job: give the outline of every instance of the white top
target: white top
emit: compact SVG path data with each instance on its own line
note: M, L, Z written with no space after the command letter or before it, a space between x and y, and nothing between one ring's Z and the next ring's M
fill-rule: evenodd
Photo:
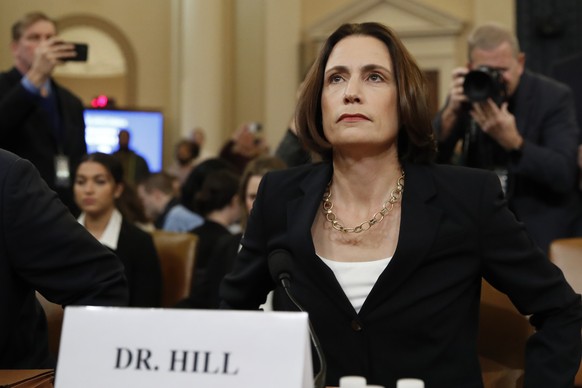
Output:
M115 208L102 235L99 242L113 250L117 249L118 242L122 221L122 216L120 212ZM83 213L78 217L77 221L85 227L85 213Z
M379 260L359 262L342 262L326 259L318 255L323 262L333 271L337 280L356 311L359 312L363 304L380 275L393 257Z

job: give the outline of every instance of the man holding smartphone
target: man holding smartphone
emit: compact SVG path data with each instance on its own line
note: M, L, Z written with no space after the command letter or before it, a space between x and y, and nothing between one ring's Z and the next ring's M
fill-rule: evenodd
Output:
M66 61L75 59L77 55L74 44L65 42L58 38L55 22L42 12L33 12L25 15L12 26L11 50L14 61L14 68L0 74L0 147L29 160L35 165L48 185L59 194L61 199L73 213L77 211L72 198L71 181L71 173L86 150L83 105L80 99L54 81L51 77L55 68Z

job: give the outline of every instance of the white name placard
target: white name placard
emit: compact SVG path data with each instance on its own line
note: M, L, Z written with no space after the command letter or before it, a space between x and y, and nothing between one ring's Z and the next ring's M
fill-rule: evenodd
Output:
M313 388L313 381L307 313L281 312L202 310L81 307L66 307L54 388L93 388L162 387L231 388L235 387L272 388Z

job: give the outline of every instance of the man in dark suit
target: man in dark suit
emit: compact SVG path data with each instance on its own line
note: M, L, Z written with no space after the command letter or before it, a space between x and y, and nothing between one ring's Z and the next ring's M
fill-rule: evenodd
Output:
M127 285L122 264L118 258L96 240L78 223L41 178L37 170L27 161L11 153L0 149L0 369L34 369L54 367L54 360L49 359L46 318L35 296L36 289L50 301L63 305L108 305L118 306L127 305L128 297Z
M517 38L507 30L495 24L489 24L477 28L469 38L469 62L467 67L454 69L451 90L445 106L438 114L434 123L439 145L439 162L451 162L457 142L462 141L461 164L473 167L495 170L502 181L510 208L525 225L532 238L545 251L553 239L572 236L576 216L580 213L580 205L576 192L578 128L576 120L572 92L567 86L525 69L525 56L519 49ZM498 104L490 98L484 101L471 100L465 93L463 84L469 71L485 66L501 75L500 83L506 89L505 99Z
M65 43L56 36L56 27L54 22L42 13L34 12L26 15L12 26L12 36L11 49L14 60L14 67L10 70L0 74L0 117L3 127L0 131L0 147L15 153L33 163L49 186L56 191L67 206L75 212L75 208L70 187L70 176L81 156L86 153L85 130L82 102L68 90L58 85L51 77L53 70L67 59L76 56L73 45Z
M130 133L128 129L121 129L118 134L119 144L119 149L112 154L119 159L123 167L125 183L135 189L137 188L138 183L148 177L150 173L149 167L147 161L140 155L130 148Z

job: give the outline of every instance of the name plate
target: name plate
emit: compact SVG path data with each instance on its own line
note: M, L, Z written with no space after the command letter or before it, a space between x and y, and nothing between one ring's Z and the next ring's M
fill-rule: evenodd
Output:
M313 379L307 314L299 312L277 312L209 310L155 309L69 306L65 311L55 383L55 388L125 388L129 387L218 388L248 387L259 388L313 388Z

